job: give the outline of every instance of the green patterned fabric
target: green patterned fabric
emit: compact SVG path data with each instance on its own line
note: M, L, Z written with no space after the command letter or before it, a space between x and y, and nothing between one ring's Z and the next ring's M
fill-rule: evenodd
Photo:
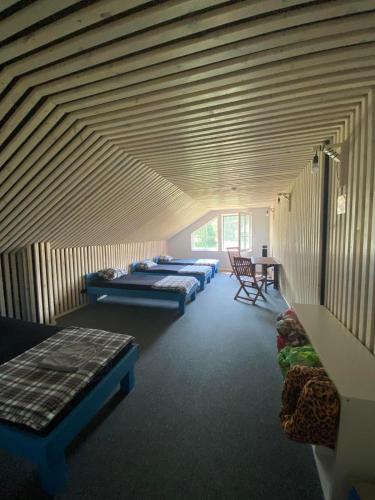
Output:
M307 345L294 347L295 346L286 346L279 352L278 357L278 362L280 366L284 379L286 374L291 367L299 365L301 366L318 367L322 366L318 356L311 344L305 344Z

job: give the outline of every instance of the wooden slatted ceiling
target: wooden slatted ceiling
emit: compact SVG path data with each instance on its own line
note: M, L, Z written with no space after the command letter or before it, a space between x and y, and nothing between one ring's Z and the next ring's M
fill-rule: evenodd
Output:
M119 0L36 2L0 2L0 94L0 226L1 238L0 251L8 251L43 239L59 246L92 245L124 241L166 238L213 208L271 206L278 191L285 191L310 161L312 146L326 139L339 136L356 106L375 83L375 8L373 0L298 1L294 0L169 0L165 1Z

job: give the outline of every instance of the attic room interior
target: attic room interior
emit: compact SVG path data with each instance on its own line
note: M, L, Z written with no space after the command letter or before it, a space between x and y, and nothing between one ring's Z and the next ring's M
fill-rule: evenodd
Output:
M375 34L375 1L369 0L0 0L0 499L259 500L375 500Z

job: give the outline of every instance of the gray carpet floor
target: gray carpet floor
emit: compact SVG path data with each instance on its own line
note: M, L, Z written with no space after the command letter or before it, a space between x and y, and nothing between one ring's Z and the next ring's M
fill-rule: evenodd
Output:
M310 446L291 442L283 434L278 419L282 381L276 361L275 332L275 317L286 306L277 291L270 290L267 302L259 301L256 306L232 300L237 287L235 280L227 275L218 275L203 293L199 293L196 301L188 305L184 317L178 317L173 305L160 304L159 308L127 302L122 299L107 299L96 305L88 306L62 318L58 324L92 327L133 334L141 347L141 357L137 366L136 389L125 399L113 397L86 430L73 442L68 451L69 481L68 491L60 499L141 500L321 500L322 496ZM41 490L34 466L0 451L0 496L2 500L47 498Z

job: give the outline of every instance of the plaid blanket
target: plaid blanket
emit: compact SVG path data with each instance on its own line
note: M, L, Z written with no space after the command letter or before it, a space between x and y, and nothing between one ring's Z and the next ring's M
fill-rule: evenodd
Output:
M152 285L152 288L162 290L175 291L186 294L189 294L192 289L193 289L195 285L200 285L197 279L193 277L181 276L174 276L170 275L158 281Z
M200 266L204 265L207 266L218 265L219 261L218 259L198 259L195 263L195 265L199 265Z
M210 275L212 271L212 268L208 266L198 265L189 265L182 268L182 269L177 272L180 274L197 274Z
M10 422L25 425L37 431L43 430L52 420L94 377L108 363L125 347L135 339L130 336L117 334L95 329L69 327L61 331L34 347L0 366L0 418ZM90 359L86 359L79 369L73 373L42 368L42 361L51 356L65 345L82 344L95 345L94 356Z

